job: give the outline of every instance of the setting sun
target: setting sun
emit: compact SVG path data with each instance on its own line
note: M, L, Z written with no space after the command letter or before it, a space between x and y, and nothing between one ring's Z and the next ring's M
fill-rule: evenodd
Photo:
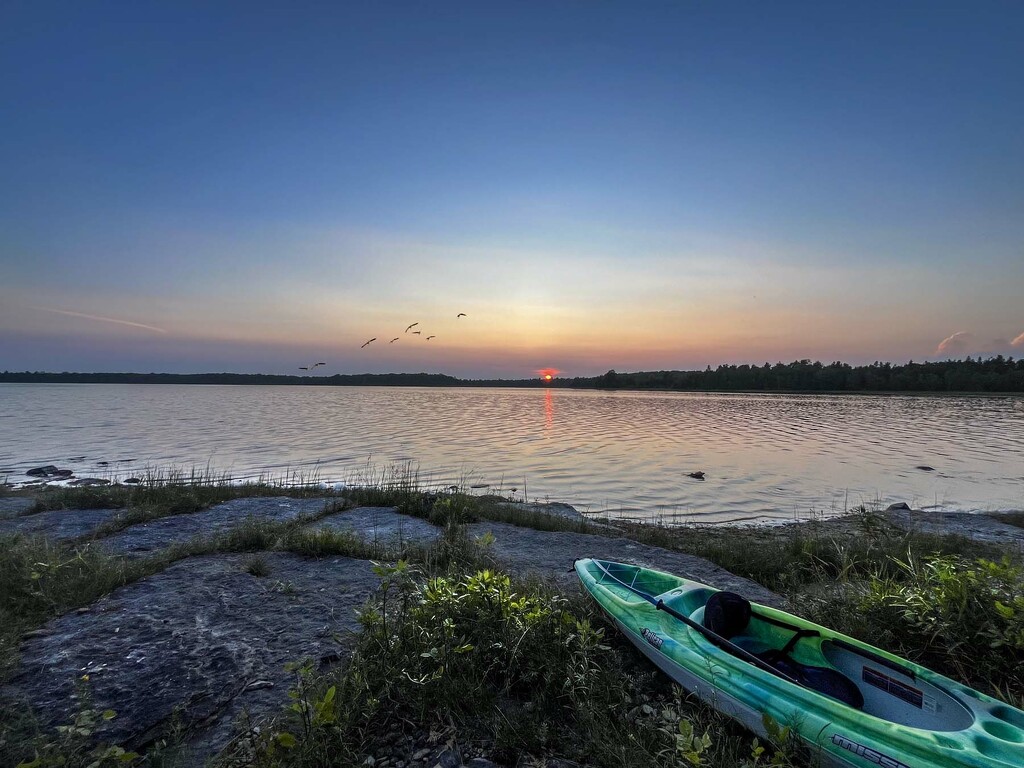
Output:
M548 382L552 381L554 377L561 372L557 369L548 367L536 371L537 374L543 381Z

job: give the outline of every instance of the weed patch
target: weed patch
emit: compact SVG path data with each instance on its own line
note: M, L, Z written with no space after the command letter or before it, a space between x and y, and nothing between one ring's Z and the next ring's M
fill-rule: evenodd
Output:
M894 561L896 571L875 573L863 589L851 592L849 600L855 605L856 634L872 637L875 643L917 659L923 664L997 696L1008 694L1019 703L1024 701L1024 568L1006 559L997 562L984 559L972 560L952 555L910 556Z
M378 566L382 581L379 597L361 614L363 628L353 659L346 669L317 678L310 664L295 666L296 684L287 712L273 727L250 735L229 762L255 766L303 766L362 763L388 748L388 735L413 729L458 733L458 741L485 744L492 759L509 764L521 763L524 755L555 755L597 766L716 766L757 765L765 751L748 735L705 707L691 701L652 670L616 635L606 639L607 624L587 602L567 600L535 582L513 582L507 575L487 569L427 578L404 560L393 566Z

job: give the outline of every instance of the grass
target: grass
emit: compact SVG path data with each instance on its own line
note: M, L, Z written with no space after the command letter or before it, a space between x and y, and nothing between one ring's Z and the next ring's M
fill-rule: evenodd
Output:
M32 514L49 510L74 509L122 508L129 510L131 520L139 522L161 516L194 512L231 499L260 496L289 496L296 497L329 496L334 492L324 489L312 478L286 483L269 478L240 483L233 483L229 477L216 475L206 471L194 470L190 472L151 472L142 475L138 485L117 484L79 487L49 486L36 492L35 503L25 514Z
M734 573L751 579L775 591L795 597L806 586L856 581L879 573L892 574L899 571L898 560L909 552L948 554L966 557L1001 557L1002 549L960 536L934 534L904 530L892 524L881 514L861 508L841 520L823 520L770 528L722 528L706 526L665 527L632 523L617 523L616 527L630 538L648 544L704 557Z
M274 723L248 733L224 762L233 766L308 766L359 763L399 745L423 746L424 734L440 734L436 740L507 763L554 756L596 766L747 766L796 764L792 744L763 750L750 734L683 694L649 666L589 602L564 597L543 583L498 572L485 544L467 537L465 524L487 520L548 530L604 533L586 520L552 517L499 497L470 495L459 490L424 492L411 470L382 475L383 484L345 490L335 507L350 504L394 506L445 528L442 537L433 544L386 548L346 532L304 529L312 517L282 523L247 521L219 536L198 538L146 559L130 561L100 553L86 543L58 545L36 537L9 537L0 541L0 676L15 663L14 646L23 632L185 557L218 552L248 552L239 566L256 577L273 576L264 551L282 551L312 558L347 556L380 561L381 591L365 608L354 663L322 675L299 663L290 705ZM1019 706L1024 700L1024 571L1019 563L1001 559L998 549L962 538L902 531L881 516L863 510L850 518L768 529L674 528L617 522L617 535L706 558L785 595L797 613L906 656ZM185 513L238 495L260 495L282 489L164 486L128 489L88 488L60 491L44 503L77 507L100 492L136 492L127 506L141 515ZM58 742L33 740L72 768L98 760L81 742Z

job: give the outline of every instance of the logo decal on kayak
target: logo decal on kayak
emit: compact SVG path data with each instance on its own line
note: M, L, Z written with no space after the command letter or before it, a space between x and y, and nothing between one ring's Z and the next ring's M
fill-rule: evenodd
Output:
M834 744L855 754L863 758L869 762L885 768L910 768L906 764L868 747L857 743L839 734L834 734L831 739Z
M660 650L663 643L663 639L649 629L645 627L641 630L642 637L651 645L655 648Z

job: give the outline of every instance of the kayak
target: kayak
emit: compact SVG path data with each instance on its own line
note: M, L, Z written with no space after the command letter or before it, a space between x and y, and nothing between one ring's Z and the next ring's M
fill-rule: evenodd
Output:
M635 646L682 687L761 736L766 736L765 717L792 729L816 755L811 764L849 768L950 768L1021 768L1024 764L1024 712L910 661L782 611L746 601L744 597L677 576L633 565L587 558L576 561L575 568L586 590Z

